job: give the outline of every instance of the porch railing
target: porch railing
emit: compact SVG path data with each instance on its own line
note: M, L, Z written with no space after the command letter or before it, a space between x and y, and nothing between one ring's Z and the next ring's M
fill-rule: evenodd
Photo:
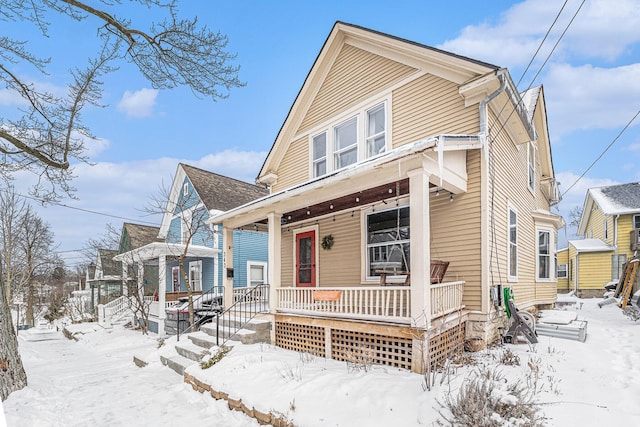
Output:
M411 323L411 288L407 286L372 286L370 287L335 287L305 288L285 287L276 289L277 300L275 305L276 311L304 314L308 315L385 321L399 323ZM440 317L463 308L462 301L464 286L464 281L430 284L431 302L431 319Z
M448 282L430 285L431 299L431 319L440 317L458 310L464 307L462 304L462 300L465 281L457 281L455 282Z
M343 287L299 288L289 287L276 289L277 299L276 309L280 311L293 311L305 314L390 321L409 323L411 319L410 307L411 303L410 299L411 295L409 287L404 286L386 287Z
M112 319L112 318L128 309L130 303L128 297L122 296L106 304L98 304L98 322L103 323Z

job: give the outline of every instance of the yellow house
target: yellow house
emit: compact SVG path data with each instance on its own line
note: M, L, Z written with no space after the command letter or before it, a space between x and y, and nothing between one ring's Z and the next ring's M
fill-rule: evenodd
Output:
M496 339L505 318L499 299L501 286L511 286L520 309L555 304L557 287L554 264L556 233L563 220L549 209L559 198L553 170L542 86L519 94L507 69L353 25L337 22L325 42L269 152L257 179L270 188L270 195L212 218L211 222L223 224L225 243L237 228L266 230L269 235L270 312L275 325L272 338L277 346L345 360L364 351L372 353L374 362L422 371L426 360L436 360L450 350L441 343L461 344L465 338L480 346ZM225 245L228 260L232 245Z
M635 254L639 246L640 214L640 183L625 184L588 189L577 234L586 237L582 240L572 240L568 241L567 276L567 288L582 296L602 296L606 283L619 280L623 264Z

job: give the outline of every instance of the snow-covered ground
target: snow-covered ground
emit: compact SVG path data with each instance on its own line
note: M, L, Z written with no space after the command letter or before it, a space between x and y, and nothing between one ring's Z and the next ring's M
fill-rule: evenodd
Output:
M576 300L577 318L588 322L587 339L583 342L541 336L536 346L525 343L497 347L474 355L479 365L459 368L449 376L437 375L438 385L425 392L423 376L387 367L374 367L366 372L349 369L346 363L314 357L265 345L238 346L220 362L207 370L194 366L187 371L215 388L260 410L276 412L299 426L410 426L433 425L442 418L440 404L449 396L455 396L463 379L480 365L497 366L508 382L532 380L529 365L539 368L538 387L542 390L537 396L549 426L569 426L640 425L640 322L626 317L616 305L596 306L601 299ZM168 346L158 349L156 339L117 327L106 330L89 325L77 342L61 338L58 333L50 334L53 339L38 341L20 340L20 349L29 379L28 387L11 395L4 403L7 426L48 426L191 425L256 426L257 422L241 413L229 410L225 401L216 401L208 393L200 394L182 382L181 377L159 363L156 356ZM519 366L504 366L497 362L507 349L519 357ZM132 354L143 354L154 362L144 368L137 368L132 362Z

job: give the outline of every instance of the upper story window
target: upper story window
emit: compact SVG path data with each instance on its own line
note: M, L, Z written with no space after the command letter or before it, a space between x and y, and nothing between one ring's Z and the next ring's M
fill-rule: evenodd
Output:
M517 279L518 271L518 249L517 245L518 241L517 218L517 211L513 208L509 207L509 212L508 250L508 274L510 279Z
M608 222L606 218L605 217L603 225L604 239L608 239Z
M187 196L189 192L189 187L188 183L184 183L183 188L183 196Z
M357 116L339 125L334 128L334 142L333 146L334 162L335 169L340 169L356 162L358 158L358 128L358 118Z
M536 174L535 167L535 146L533 141L528 142L528 186L531 191L535 191L535 178Z
M636 229L640 229L640 215L634 215L633 218L633 228Z
M314 178L348 166L364 159L378 155L386 151L387 147L387 104L384 102L355 113L345 120L311 136L311 152L312 174Z

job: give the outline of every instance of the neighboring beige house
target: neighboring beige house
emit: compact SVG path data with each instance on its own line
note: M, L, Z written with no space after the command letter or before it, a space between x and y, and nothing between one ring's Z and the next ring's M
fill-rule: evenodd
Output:
M502 308L496 313L499 285L512 287L519 308L550 307L556 302L555 253L556 233L563 220L549 210L559 197L553 170L542 86L520 95L506 69L349 24L337 22L323 46L269 152L257 180L270 187L270 195L214 217L211 222L222 223L226 243L236 228L269 230L269 258L270 308L275 324L272 338L277 346L347 360L365 352L372 355L374 362L422 371L427 360L436 361L466 338L481 346L498 338L498 327L505 324ZM434 270L438 259L449 263L443 279ZM228 259L232 244L225 244Z
M593 188L587 190L577 234L585 238L568 241L567 268L567 277L566 288L582 296L602 296L606 283L619 280L623 264L635 255L640 245L640 183L635 182L625 184ZM559 280L558 287L560 291L562 285ZM635 290L639 287L636 282Z

